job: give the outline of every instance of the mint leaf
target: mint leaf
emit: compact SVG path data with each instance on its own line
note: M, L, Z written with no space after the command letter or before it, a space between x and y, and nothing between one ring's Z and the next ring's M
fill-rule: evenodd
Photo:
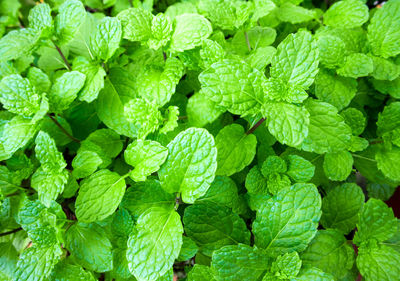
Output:
M330 180L337 181L342 181L346 179L350 174L352 170L353 164L353 158L350 152L344 151L340 151L342 152L327 153L324 157L323 167L325 174Z
M177 261L184 261L188 260L197 254L198 248L194 241L188 237L186 236L182 236L182 245Z
M33 7L29 12L28 20L31 28L39 32L41 32L41 35L47 35L52 32L53 24L53 20L51 16L51 9L49 5L45 3L41 3Z
M256 147L257 141L255 136L251 134L245 134L243 127L236 124L228 125L220 131L216 137L216 147L218 151L217 160L218 165L216 173L218 175L225 175L229 176L240 171L251 163L256 153Z
M371 58L364 54L360 53L355 53L346 57L343 65L337 71L338 74L342 76L347 77L355 78L367 76L371 73L373 72L373 61Z
M302 157L301 157L297 155L288 155L285 159L288 163L287 167L287 171L286 173L290 178L296 182L309 182L314 175L315 171L315 166L310 162Z
M211 256L214 251L226 245L234 245L240 243L249 244L250 240L250 232L247 230L245 222L236 214L231 211L230 208L211 202L200 202L186 208L183 219L186 234L199 246L199 251L205 255Z
M272 264L271 268L271 272L275 274L274 275L280 279L293 278L297 276L299 272L302 265L302 261L299 256L297 252L293 252L291 253L287 253L283 255L278 256L276 260Z
M258 280L262 275L268 266L270 262L269 258L265 252L259 249L250 247L249 245L239 244L238 245L226 246L214 252L212 258L212 268L216 273L216 278L223 280Z
M123 38L132 41L144 41L150 38L151 34L152 34L151 29L151 23L153 19L153 15L148 11L143 9L135 8L132 8L121 11L117 16L117 17L121 22L123 29Z
M296 184L290 187L286 188L279 191L276 196L267 201L263 207L257 213L257 217L253 224L253 228L256 246L266 249L274 256L292 251L300 251L304 250L315 235L317 231L318 222L321 215L320 206L321 208L321 199L315 186L311 184ZM303 216L297 215L305 210L307 210L307 215Z
M367 22L369 17L368 8L362 1L354 0L344 0L333 4L324 14L324 24L328 26L341 27L350 28L362 26L366 22Z
M5 61L17 59L23 56L29 55L33 50L35 46L39 39L39 37L35 29L27 28L26 29L14 30L8 33L0 39L0 61Z
M76 215L79 221L84 222L92 222L104 219L112 214L116 210L122 199L126 187L124 177L119 176L117 173L104 169L93 174L82 183L75 203Z
M129 145L126 149L124 153L124 157L126 162L131 165L135 167L133 171L130 172L130 177L136 181L142 181L146 180L146 177L157 171L167 158L168 153L168 149L156 142L147 140L146 141L138 140Z
M73 171L73 175L77 178L84 178L94 173L97 169L103 162L102 158L95 152L91 151L81 151L83 152L78 152L78 153L72 162Z
M400 159L400 148L395 146L394 146L390 149L381 147L377 152L375 156L376 162L377 160L377 165L378 169L382 171L384 175L390 179L395 181L399 181L400 179L400 168L392 165L393 161L396 161Z
M294 84L306 89L311 85L318 71L318 66L319 58L317 46L310 33L302 31L295 34L291 34L277 46L277 55L272 60L270 72L272 77L279 78L288 83Z
M183 229L179 214L173 210L165 210L164 208L154 207L144 212L138 219L135 229L132 233L128 241L127 257L128 261L129 269L134 276L139 279L152 280L156 280L165 274L173 264L174 260L178 257L182 243L182 237ZM148 244L151 247L143 247ZM162 262L159 261L162 257Z
M112 246L103 229L97 225L87 225L80 223L74 223L65 233L65 246L71 254L71 256L87 269L99 272L103 272L111 270L113 266L112 253Z
M216 149L213 137L204 129L189 128L176 136L167 146L169 153L166 161L158 172L163 189L170 193L175 192L181 192L184 203L192 203L198 198L205 194L214 178L217 167Z
M195 264L193 268L188 274L188 281L216 281L212 269L204 265L196 264Z
M345 234L347 234L354 229L358 220L358 214L362 209L365 200L364 195L360 187L352 183L347 183L335 187L322 199L322 209L321 224L326 228L332 228L340 230Z
M86 16L86 12L83 5L80 1L76 0L67 0L60 6L58 10L59 12L55 19L55 33L59 40L62 45L69 43L74 37L85 20Z
M316 18L317 14L316 15L316 11L306 9L302 7L298 6L295 5L289 2L283 2L282 4L277 11L278 18L282 21L285 22L289 22L293 24L296 24L309 21Z

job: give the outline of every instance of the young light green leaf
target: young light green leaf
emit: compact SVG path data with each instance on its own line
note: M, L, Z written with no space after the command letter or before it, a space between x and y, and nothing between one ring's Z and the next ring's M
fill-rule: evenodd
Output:
M81 151L83 152L78 152L72 162L73 172L74 177L78 179L87 177L94 173L97 169L103 162L102 158L95 152L93 151Z
M301 257L303 264L318 268L327 273L331 274L338 279L344 278L348 271L352 269L354 261L354 251L351 245L347 243L347 239L340 232L333 229L329 229L327 230L320 230L318 232L305 251L301 253Z
M335 187L322 199L322 209L321 224L326 228L332 228L340 230L345 234L347 234L354 229L358 220L358 215L364 204L365 198L362 189L357 185L353 183L346 183Z
M152 33L151 28L152 24L153 16L149 11L143 9L137 8L130 8L122 11L116 16L121 22L123 29L123 38L132 41L146 41L151 37Z
M216 176L210 187L205 195L197 200L197 202L209 202L209 201L224 205L234 210L237 209L239 202L238 189L234 181L230 178L226 176Z
M360 135L364 130L366 126L367 121L363 113L357 109L355 108L348 108L340 112L340 114L344 119L346 123L347 124L351 127L353 135Z
M272 60L270 72L272 77L279 78L288 83L294 84L306 89L312 84L318 71L319 55L317 46L310 33L303 31L301 31L295 34L291 34L277 46L277 55Z
M372 51L375 55L384 57L385 58L395 56L400 53L400 47L397 43L400 39L400 30L397 28L400 23L400 3L397 1L389 1L386 5L379 9L374 14L368 27L368 40L371 46Z
M84 281L82 280L91 281L95 281L93 275L89 272L83 269L81 266L68 263L65 259L60 262L56 264L51 274L49 279L52 281Z
M59 12L55 19L55 32L61 45L64 45L68 43L73 40L75 35L78 31L81 25L85 21L86 15L86 11L81 1L75 0L67 0L60 6L58 10Z
M293 4L289 2L283 2L282 4L277 11L277 15L280 21L287 22L294 24L296 24L309 21L314 19L318 16L315 10L310 10Z
M368 10L368 6L361 1L357 0L343 0L335 3L325 12L324 17L324 24L328 26L341 27L346 28L350 28L362 26L364 23L368 21L369 15Z
M319 269L314 267L305 267L300 270L300 272L296 278L292 278L293 281L307 281L311 280L326 281L335 281L334 277L330 274L326 273Z
M36 67L32 67L28 69L27 77L29 81L39 92L40 93L48 93L49 90L51 85L51 82L47 74L45 73L40 69Z
M296 277L298 274L302 265L302 261L299 256L297 252L292 252L290 253L286 253L277 257L276 261L273 262L271 266L271 272L280 279L288 279Z
M165 111L164 119L165 117L162 128L159 129L160 134L167 134L167 133L172 131L176 128L178 127L179 111L179 107L175 106L169 106L166 112Z
M145 181L146 177L159 170L160 166L164 163L168 155L168 149L163 146L157 142L148 140L136 140L127 147L124 153L124 158L127 163L135 168L131 171L129 175L133 180L138 181Z
M40 96L37 92L36 89L30 82L27 78L23 78L20 74L14 74L5 77L1 80L0 85L0 101L4 107L11 112L27 117L31 117L39 110L40 106Z
M223 247L215 251L212 256L212 267L218 280L234 281L239 280L247 281L258 280L263 274L270 264L270 260L267 254L263 250L255 248L242 244L232 245Z
M11 280L12 277L16 268L17 263L18 259L19 258L18 253L12 243L13 242L2 242L4 243L0 243L0 250L2 254L0 258L0 276L4 275L4 277L6 281Z
M11 31L4 36L0 40L0 61L5 61L17 59L23 56L26 56L30 54L36 45L39 39L39 35L35 29L29 28L20 29Z
M267 201L265 205L257 212L257 217L253 224L253 230L255 237L255 243L258 247L266 249L274 256L292 251L300 251L304 250L315 235L317 231L318 222L321 215L321 198L316 188L313 184L295 184L293 186L280 190L276 196Z
M122 30L121 23L117 18L105 17L98 22L95 32L91 34L91 36L89 40L93 56L98 59L107 62L113 55L117 49L118 49L122 34Z
M246 227L245 222L236 214L232 212L230 208L217 204L214 202L200 202L186 208L184 214L183 221L185 228L185 232L196 244L204 255L211 256L214 251L226 245L234 245L239 243L250 244L250 233Z
M216 137L216 145L218 153L217 156L217 161L218 165L216 173L218 175L225 175L229 176L242 170L251 163L256 153L257 138L252 134L245 134L243 127L237 124L233 124L223 128Z
M61 76L56 79L51 88L50 92L48 96L50 104L51 111L60 113L64 110L68 109L70 105L76 98L79 92L84 85L86 79L85 75L77 71L65 72L62 76Z
M380 242L384 241L392 237L396 233L397 229L397 219L394 217L393 210L390 208L383 202L379 200L371 198L364 206L359 216L359 221L357 224L357 231L353 240L357 245L370 239L374 239Z
M75 203L76 215L79 221L84 222L92 222L101 220L109 216L114 213L120 203L125 192L126 187L124 178L114 172L104 169L93 174L82 183Z
M52 32L53 24L53 20L51 14L51 7L46 3L42 3L33 7L29 12L28 18L30 27L38 32L40 32L42 36L47 36Z
M170 18L161 13L160 13L153 17L151 24L151 38L149 39L147 43L150 48L157 50L162 47L166 45L169 42L173 28Z
M25 250L21 255L17 265L13 280L20 281L41 281L45 280L50 274L52 270L55 265L60 259L62 251L59 245L55 244L48 247L35 245Z
M342 76L347 77L355 78L367 76L371 73L373 72L373 60L368 56L364 54L360 53L355 53L346 57L343 65L337 71L338 74ZM354 0L357 1L359 0Z
M198 127L202 127L209 123L215 121L225 110L217 105L216 103L207 98L207 96L200 91L200 92L194 94L188 99L188 103L186 109L189 123L193 126Z
M185 50L189 50L194 48L202 44L202 41L208 38L212 32L211 23L207 19L202 16L198 14L183 14L175 17L174 22L174 30L172 34L169 48L171 52L181 52Z
M78 261L81 265L90 270L98 272L105 272L111 270L113 267L112 250L112 246L104 230L99 226L94 224L92 225L88 225L80 223L74 223L65 233L65 246L71 254L72 257Z
M324 158L323 167L325 174L330 180L337 181L343 181L349 176L352 171L353 165L353 158L351 154L347 151L341 151L339 152L329 153L325 154Z
M264 101L264 95L262 87L266 80L265 76L256 69L252 69L250 66L243 62L235 59L226 59L212 64L211 67L204 71L199 76L199 80L201 84L203 93L211 100L219 105L227 108L227 110L234 114L243 115L241 116L257 113Z
M163 189L170 193L175 192L181 192L184 203L192 203L198 198L204 195L207 191L214 178L217 167L217 150L212 135L203 129L189 128L176 136L168 145L169 154L166 161L158 172Z
M192 267L194 268L188 273L188 281L216 281L215 276L214 278L214 273L210 267L204 265L196 264Z
M164 208L154 207L144 212L138 219L135 229L132 233L128 241L128 245L127 256L129 269L134 276L140 280L156 280L165 274L171 267L178 256L182 245L182 238L183 228L179 214L173 210L165 210Z
M340 38L340 37L333 34L326 34L322 33L316 35L318 50L319 48L319 53L320 61L321 65L327 68L331 69L335 69L339 66L343 64L345 56L347 53L345 41ZM323 69L319 70L322 71Z
M297 155L288 155L285 159L288 163L287 168L288 166L287 172L286 172L289 177L296 182L300 183L302 182L304 183L310 181L314 175L315 171L315 166L309 161Z
M390 59L386 59L379 57L370 55L371 59L372 57L373 63L373 71L371 74L375 79L380 80L387 80L392 81L398 77L399 77L400 73L400 67L391 60Z
M62 154L58 150L55 142L46 132L40 131L36 138L35 143L36 143L35 150L36 159L37 158L41 164L42 169L46 172L61 172L67 165Z
M290 146L299 146L308 135L308 129L310 121L310 115L305 107L295 105L283 102L266 102L262 108L262 113L267 121L269 131L277 140L283 144L286 144Z

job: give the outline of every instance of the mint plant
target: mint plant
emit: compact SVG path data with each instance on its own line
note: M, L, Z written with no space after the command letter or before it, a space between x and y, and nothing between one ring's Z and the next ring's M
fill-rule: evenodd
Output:
M0 279L17 281L108 280L170 281L174 280L201 281L355 280L388 281L400 280L400 222L386 202L400 184L400 0L391 0L376 6L361 0L322 1L300 0L189 0L185 1L147 0L51 0L38 3L2 0L0 8Z

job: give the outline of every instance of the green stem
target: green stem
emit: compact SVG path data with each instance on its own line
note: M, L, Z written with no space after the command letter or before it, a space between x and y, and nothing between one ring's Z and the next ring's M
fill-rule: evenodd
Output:
M251 46L249 40L248 35L246 31L244 31L244 34L247 46L249 53L251 50Z
M361 156L356 154L352 154L352 156L358 158L369 161L373 162L377 162L375 161L377 160L369 158Z

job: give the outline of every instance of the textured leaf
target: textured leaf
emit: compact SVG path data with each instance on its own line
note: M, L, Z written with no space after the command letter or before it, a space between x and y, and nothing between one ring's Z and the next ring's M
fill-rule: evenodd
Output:
M379 200L371 198L364 206L362 210L359 215L359 221L357 224L357 231L354 238L354 241L357 245L370 239L374 239L378 241L384 241L392 237L396 233L397 229L397 220L394 216L392 209L388 207L385 203Z
M226 176L216 176L210 187L207 192L204 196L197 199L197 202L211 201L231 208L234 210L238 207L239 201L238 193L238 189L234 181L230 178Z
M307 151L319 153L319 154L327 152L335 152L347 149L350 143L351 135L351 128L346 124L341 116L337 113L337 109L333 105L316 100L309 100L304 104L310 115L309 135L306 137L301 145L301 149Z
M182 237L183 229L179 214L172 210L167 210L163 208L153 207L144 212L138 219L135 229L132 233L128 241L128 247L127 256L129 269L137 279L144 280L155 280L165 274L170 268L179 254L182 244Z
M95 32L91 34L90 40L90 44L93 56L98 59L106 61L110 59L119 46L122 34L122 30L121 23L117 18L106 17L102 19L97 24Z
M324 24L328 26L341 27L350 28L362 26L366 22L368 21L369 15L368 10L368 6L361 1L357 0L344 0L335 3L325 12L324 17Z
M132 41L144 41L150 38L152 33L151 28L151 23L154 16L148 11L143 9L135 8L132 8L121 11L117 16L117 17L121 22L123 29L123 38Z
M293 24L295 24L309 21L317 17L316 11L303 8L304 7L297 6L289 2L283 2L281 6L279 8L277 12L278 17L281 21L285 22L289 22Z
M280 190L276 196L267 201L265 205L257 213L257 217L253 224L253 230L255 237L255 243L258 247L267 249L274 256L292 251L300 251L304 250L315 235L317 231L318 221L321 215L321 198L315 186L311 184L296 184L290 187Z
M16 114L22 115L28 117L32 116L39 110L40 104L40 96L37 92L35 88L28 79L22 77L18 74L14 74L3 78L0 83L0 101L7 110Z
M340 151L342 152L327 153L324 157L323 167L325 174L330 180L337 181L343 181L349 176L352 171L353 163L353 158L351 154L347 151Z
M358 215L364 204L364 195L361 188L355 184L351 183L346 183L342 185L334 187L322 200L322 209L321 224L326 228L332 228L340 230L345 234L347 234L354 229L358 220Z
M345 119L346 124L347 124L351 127L353 135L360 135L364 130L366 126L366 119L363 113L357 109L355 108L348 108L344 110L339 114Z
M321 230L318 232L305 251L300 254L304 265L309 265L318 268L327 273L331 274L338 279L344 278L348 271L352 269L354 261L354 251L351 245L347 241L345 237L338 231L330 229L326 230Z
M81 151L83 152L78 152L78 153L72 162L73 171L73 175L78 179L87 177L94 173L97 169L103 162L101 158L96 152L90 151Z
M112 246L104 231L100 226L92 225L92 226L80 223L75 223L65 232L65 246L71 254L73 258L77 260L82 266L90 270L101 272L109 271L113 268L112 251Z
M286 144L290 146L296 146L301 144L308 134L308 129L310 121L309 117L310 115L307 110L303 107L292 104L280 102L278 103L267 103L263 105L262 112L263 116L267 119L268 128L271 133L277 140L283 144Z
M338 69L337 72L340 76L355 78L367 76L371 73L373 72L373 61L371 58L364 54L360 53L355 53L350 55L345 58L345 61L341 68ZM355 0L353 1L357 1L359 0Z
M335 280L333 276L327 273L326 273L319 269L314 267L306 267L302 269L297 277L290 280L295 281L307 281L311 280L316 281L333 281Z
M169 18L163 14L160 13L153 17L151 24L151 33L152 31L151 37L147 43L150 48L157 50L161 47L165 46L169 41L171 37L172 29L173 29L172 24Z
M218 166L216 174L219 175L225 175L229 176L242 170L251 163L256 153L256 149L257 141L255 136L251 134L245 134L243 127L237 124L233 124L223 128L216 137L216 145L218 153L217 156L217 160Z
M15 248L11 242L2 242L4 243L0 243L0 248L2 255L0 258L0 276L3 275L8 278L11 279L16 268L17 263L18 259L18 253Z
M215 176L215 172L217 168L217 151L215 146L213 137L204 129L189 128L176 136L168 145L169 154L166 161L158 172L163 189L169 193L176 192L181 192L184 203L192 203L198 198L206 193Z
M204 71L199 76L199 80L201 84L203 93L211 100L219 105L224 107L233 114L244 115L252 114L259 111L260 107L263 103L264 97L262 86L262 83L267 80L262 73L255 69L253 69L245 63L238 60L226 59L212 64L211 67Z
M0 61L4 61L16 59L20 57L29 55L32 51L38 41L39 37L36 31L30 28L25 28L27 29L22 29L14 30L8 33L0 39Z
M313 41L311 34L307 32L297 32L299 33L287 35L286 39L281 42L277 48L277 54L272 60L270 72L272 77L279 78L286 82L297 85L306 89L312 84L318 71L319 54L317 46L315 41Z
M317 34L317 44L319 51L320 62L322 66L330 69L334 69L339 66L344 62L344 58L347 52L346 47L345 41L340 38L340 37L333 34ZM320 72L324 70L321 68Z
M207 98L207 96L201 92L200 92L191 96L188 100L187 108L186 109L190 125L198 127L202 127L209 123L215 121L224 111L224 109L219 107L216 103Z
M400 167L396 165L393 165L393 163L397 163L400 159L400 148L395 146L394 145L391 149L383 148L379 149L376 154L375 157L377 164L378 169L382 171L385 176L392 180L396 181L400 181Z
M133 171L129 174L132 179L136 181L145 181L146 177L159 170L160 166L164 163L168 155L168 149L161 145L157 142L148 140L136 140L127 147L124 153L124 158L127 163L135 167Z
M197 253L198 249L198 248L194 241L188 237L183 235L182 240L183 241L182 245L177 261L185 261L191 259Z
M61 172L67 165L62 154L57 149L56 143L54 141L46 132L40 131L36 138L35 143L36 143L35 150L35 154L37 158L42 165L42 169L46 172Z
M59 40L62 45L69 43L74 37L85 20L86 16L86 11L81 1L75 0L67 0L60 6L58 10L59 12L55 19L55 33Z
M46 247L41 247L36 245L27 249L22 253L18 262L17 267L13 280L20 281L40 281L44 280L48 277L52 270L55 264L59 261L62 251L59 245L54 245Z
M243 280L245 281L258 280L268 267L270 262L269 258L265 252L259 249L242 244L226 246L218 250L214 251L212 258L212 267L216 273L217 280Z
M29 19L29 26L33 29L38 31L41 32L41 35L48 35L53 27L53 20L51 16L51 8L48 4L44 3L42 3L33 7L29 12L28 21Z
M65 260L58 263L57 263L52 272L49 279L52 281L93 281L95 280L92 274L87 271L84 270L81 266L77 265L70 264L66 262L65 263Z
M76 215L79 221L84 222L91 222L101 220L111 215L117 208L120 203L125 192L126 187L124 177L119 176L118 174L105 169L106 170L101 170L93 174L82 183L75 203Z
M123 198L120 206L127 209L134 218L136 220L144 212L152 207L164 208L167 210L172 210L175 203L175 195L165 192L162 188L159 181L153 180L147 180L144 182L140 182L136 183L129 188L127 190Z
M299 272L302 265L302 262L297 252L290 252L292 253L287 253L283 255L278 256L276 260L272 264L271 268L271 272L275 273L275 276L279 277L280 279L287 278L293 278L297 276Z
M378 57L374 56L369 56L372 58L373 62L373 71L371 74L375 79L380 80L389 80L391 81L399 77L400 73L400 67L396 64L391 61L391 60Z
M287 175L293 180L296 182L308 182L314 175L315 171L315 167L312 163L305 159L297 155L288 155L285 159L288 163Z
M207 266L198 264L196 264L192 267L194 268L188 273L188 281L216 281L214 274L211 268Z
M234 245L240 243L249 244L250 240L250 234L244 222L238 215L234 213L227 207L211 202L200 202L186 208L183 220L185 228L185 233L196 243L200 250L204 255L211 256L214 251L226 245Z
M384 57L385 58L395 56L400 53L400 48L397 42L400 40L400 30L397 28L400 23L400 3L397 1L390 1L387 5L377 10L374 14L368 27L368 40L371 46L372 51L375 55Z

